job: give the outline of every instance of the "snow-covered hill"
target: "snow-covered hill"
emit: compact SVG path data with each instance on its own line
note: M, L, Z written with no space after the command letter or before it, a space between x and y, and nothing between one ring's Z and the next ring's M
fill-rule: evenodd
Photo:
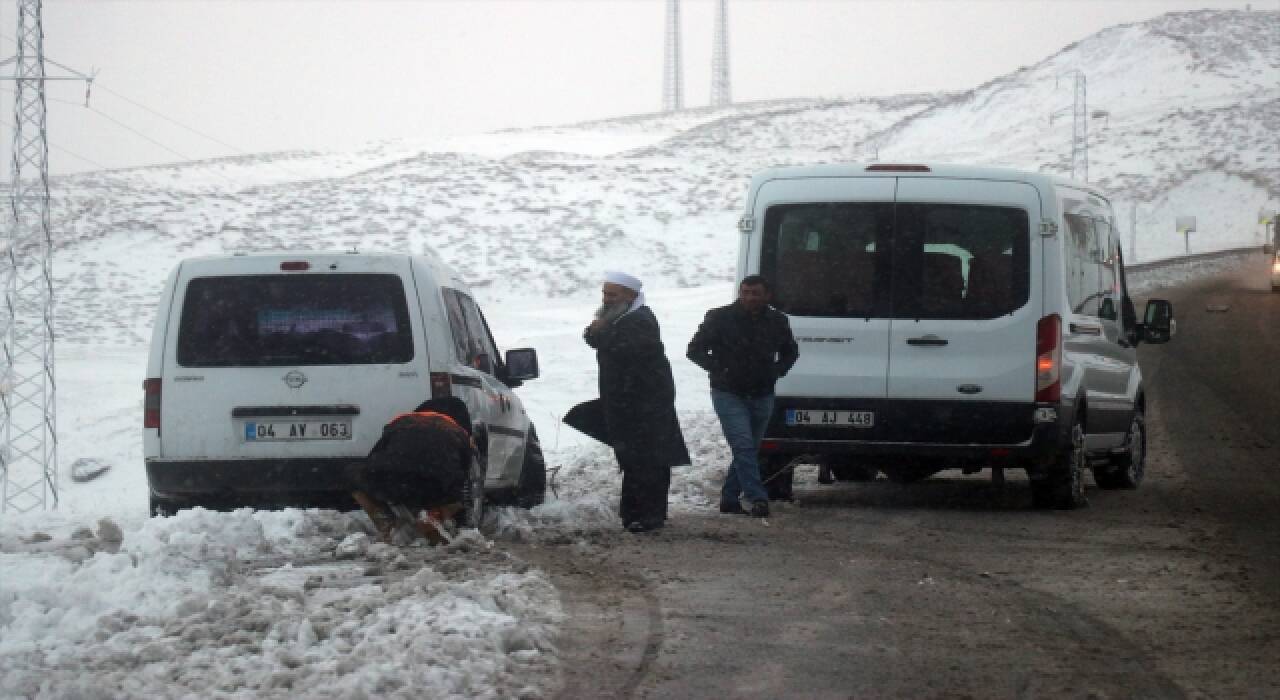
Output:
M1184 244L1172 227L1174 216L1197 215L1201 228L1192 241L1194 251L1260 242L1256 212L1280 198L1280 46L1274 40L1280 12L1205 11L1174 14L1102 31L1040 62L961 94L908 95L884 98L785 100L628 117L560 127L501 132L463 139L386 142L352 153L288 152L71 176L55 180L59 326L64 343L129 344L144 341L163 273L181 256L248 250L320 248L418 250L430 245L464 272L491 299L568 296L593 289L600 269L623 263L655 284L679 288L730 279L737 240L734 225L749 176L760 168L781 164L863 160L985 163L1070 173L1072 69L1088 76L1090 179L1114 192L1121 231L1135 204L1138 234L1130 260L1147 260L1179 254Z

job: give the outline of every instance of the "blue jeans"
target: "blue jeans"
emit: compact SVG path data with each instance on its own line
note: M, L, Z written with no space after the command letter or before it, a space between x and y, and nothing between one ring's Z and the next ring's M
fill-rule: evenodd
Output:
M761 480L758 462L758 449L771 415L774 402L774 395L757 398L742 397L732 393L713 389L711 393L712 403L733 456L721 493L721 504L736 504L743 495L751 503L768 501L768 494Z

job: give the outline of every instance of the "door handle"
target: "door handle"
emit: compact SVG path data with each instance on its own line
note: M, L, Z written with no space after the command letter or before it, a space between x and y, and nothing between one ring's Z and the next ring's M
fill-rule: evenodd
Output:
M1101 327L1096 325L1084 324L1070 323L1069 328L1070 332L1097 336L1101 335Z
M907 339L907 344L914 346L936 347L947 346L948 340L932 334L930 334L922 337L912 338Z

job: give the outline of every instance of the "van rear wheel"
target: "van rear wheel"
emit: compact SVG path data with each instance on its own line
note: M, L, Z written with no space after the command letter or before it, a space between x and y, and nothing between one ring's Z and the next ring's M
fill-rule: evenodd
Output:
M153 517L170 517L176 515L182 505L173 500L160 498L152 494L149 497L149 514Z
M1030 481L1034 508L1067 510L1081 508L1088 505L1084 484L1084 474L1087 464L1083 425L1078 421L1072 426L1068 448L1062 451L1049 470L1042 478Z

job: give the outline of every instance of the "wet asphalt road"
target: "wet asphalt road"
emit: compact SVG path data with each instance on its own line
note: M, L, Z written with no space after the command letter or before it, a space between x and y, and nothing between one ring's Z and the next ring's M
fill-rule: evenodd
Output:
M512 546L516 554L547 570L560 588L569 617L561 643L565 666L562 697L724 698L1023 698L1056 697L1129 698L1280 697L1280 472L1277 468L1280 422L1280 295L1270 293L1265 260L1259 255L1238 273L1154 294L1174 301L1179 333L1169 345L1140 348L1148 396L1149 454L1146 480L1139 491L1101 491L1089 485L1090 508L1072 512L1032 511L1026 480L1016 473L1000 488L984 476L945 472L920 484L816 484L816 468L802 467L797 480L798 503L783 506L766 522L712 513L679 516L659 534L598 533Z

